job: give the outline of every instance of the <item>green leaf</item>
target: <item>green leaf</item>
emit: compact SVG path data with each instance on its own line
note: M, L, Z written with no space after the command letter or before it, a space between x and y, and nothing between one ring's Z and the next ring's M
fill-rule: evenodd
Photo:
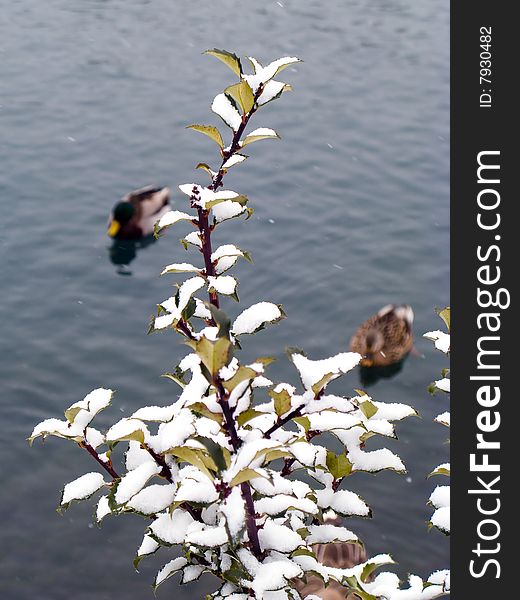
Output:
M170 454L176 457L182 461L191 464L196 467L210 479L213 482L214 476L207 467L207 461L202 450L183 447L175 447L166 451L165 454Z
M237 419L236 419L239 426L242 426L249 421L258 416L261 415L266 414L251 408L247 410L238 415Z
M226 390L231 393L236 386L244 381L253 379L257 376L257 372L253 369L249 367L244 366L240 366L236 373L228 380L222 382Z
M300 547L291 553L291 558L298 556L309 556L313 558L316 558L315 554L311 549L305 548ZM296 532L304 539L310 535L309 529L303 528L299 528Z
M242 68L240 60L236 55L227 51L215 48L211 50L207 50L202 54L207 54L215 57L221 61L227 66L240 78L242 74Z
M440 467L442 468L437 468L428 475L427 478L437 475L444 475L449 477L450 475L450 470L444 467Z
M365 402L360 403L359 407L367 419L369 419L377 413L378 409L373 403L368 400L363 401Z
M288 452L283 450L275 449L266 453L265 456L264 462L267 463L282 458L290 457L292 455Z
M435 382L431 382L433 383L430 383L427 389L428 391L431 395L435 395L439 390L436 385Z
M267 366L272 363L276 360L274 357L258 357L252 362L255 363L259 363L265 366Z
M231 359L232 355L233 346L230 340L224 337L220 338L215 342L211 341L204 337L199 340L186 342L187 344L195 350L204 365L211 376L214 377L222 367L227 365Z
M303 416L301 417L297 417L293 419L292 420L303 427L306 433L310 428L310 421L308 417L307 416Z
M360 577L362 582L366 583L369 579L372 574L378 567L378 565L374 563L367 563L363 569Z
M174 372L172 373L168 372L161 375L162 377L167 378L173 381L179 385L183 390L186 385L186 383L184 379L184 373L177 365Z
M288 391L283 389L279 392L272 390L269 391L269 395L274 401L274 405L275 411L278 417L283 415L288 412L291 408L291 397Z
M333 478L337 480L347 476L351 474L352 468L352 463L348 459L345 454L341 454L337 455L331 451L327 451L326 459L326 463L327 467Z
M213 172L211 168L205 163L199 163L196 165L196 169L201 169L207 172L211 180L213 181Z
M280 137L274 130L272 134L256 134L252 135L252 134L247 135L245 139L242 142L242 148L254 142L266 139L280 139Z
M207 306L211 313L213 319L219 328L217 336L219 338L229 338L229 334L231 326L231 322L228 316L224 312L213 305L210 302Z
M189 405L188 408L194 413L199 415L204 416L222 425L222 413L215 413L211 412L207 406L202 402L198 402Z
M246 468L239 472L231 481L229 485L233 487L240 484L262 476L254 470L249 468Z
M230 86L224 90L224 94L231 96L235 102L241 109L243 114L249 113L249 111L254 107L254 95L247 81L241 80L240 82Z
M225 470L227 466L222 447L213 440L209 438L201 437L194 438L203 445L205 446L214 463L217 468L218 472Z
M78 413L82 410L84 410L80 407L72 407L67 409L64 413L66 419L72 424L74 421Z
M338 374L330 373L326 373L320 380L314 384L311 388L315 395L316 396L324 389L331 379L333 379Z
M205 209L209 209L216 205L220 204L220 203L229 201L236 202L243 206L247 204L248 200L247 196L243 195L240 195L232 197L226 198L221 198L205 202Z
M219 131L216 127L205 125L193 124L186 127L186 128L195 130L207 136L215 142L221 149L224 148L224 143L221 135ZM197 166L197 168L203 168L198 166Z
M446 307L443 309L435 308L436 313L440 316L446 325L449 333L450 331L450 325L451 321L450 316L450 307Z

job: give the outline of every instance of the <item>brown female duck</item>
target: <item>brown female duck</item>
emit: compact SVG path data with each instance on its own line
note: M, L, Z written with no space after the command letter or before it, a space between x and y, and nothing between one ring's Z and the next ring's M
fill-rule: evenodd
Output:
M312 548L317 560L322 564L331 567L342 569L349 569L357 565L367 561L367 554L364 547L359 544L343 542L341 543L315 544ZM319 597L323 600L356 600L357 598L348 587L344 587L336 581L332 581L325 587L323 580L315 575L311 575L306 577L306 581L298 580L294 580L294 586L303 598L309 595L314 595ZM327 521L331 524L341 526L341 519L337 518Z
M391 365L402 360L413 349L413 338L412 327L414 315L412 309L409 305L387 305L360 325L349 343L351 351L360 353L363 357L360 363L362 367L382 367Z

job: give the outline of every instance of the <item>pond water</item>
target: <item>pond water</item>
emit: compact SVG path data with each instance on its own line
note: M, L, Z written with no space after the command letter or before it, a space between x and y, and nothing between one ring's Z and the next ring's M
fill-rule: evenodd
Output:
M149 183L169 185L205 180L193 166L215 160L215 145L183 127L189 123L218 123L208 112L213 96L234 80L230 70L200 52L211 47L224 48L267 61L294 53L306 61L283 72L295 91L265 108L255 125L275 127L283 140L254 144L248 161L229 174L225 185L249 196L256 212L249 222L232 221L222 227L219 238L250 250L255 262L237 267L243 306L262 299L283 303L289 318L244 344L245 356L273 355L278 358L271 375L296 383L295 373L282 352L286 346L302 346L313 359L344 351L356 326L387 302L408 302L416 312L417 349L426 358L410 357L395 377L377 382L369 390L376 400L411 403L423 416L398 425L399 440L387 444L405 460L409 474L355 475L348 483L373 506L373 520L352 520L348 525L364 538L371 553L391 551L403 573L427 574L448 564L449 540L436 531L427 532L427 499L437 481L424 478L433 467L449 459L448 432L431 419L448 408L448 398L428 395L426 388L448 361L420 335L440 325L433 308L449 303L449 3L418 0L237 1L105 0L12 0L1 9L0 70L0 188L1 340L2 423L0 429L2 542L0 552L0 589L5 597L20 600L144 600L153 597L150 587L155 570L168 559L167 553L143 563L140 575L134 572L131 559L143 536L140 518L108 519L100 530L92 524L92 504L75 505L62 517L55 513L62 484L95 467L87 457L60 439L30 449L25 441L35 423L55 415L97 386L117 389L113 408L97 420L101 427L145 404L168 404L177 388L159 375L175 366L185 351L174 334L146 336L148 319L158 302L169 296L173 279L157 277L164 264L185 259L180 230L170 232L157 243L135 249L134 261L113 251L105 233L108 210L123 193ZM169 582L159 592L159 598L202 598L214 585L207 578L188 588ZM347 394L359 385L358 373L351 373L337 389ZM183 198L175 191L174 206L182 210ZM240 308L231 301L225 305L235 315Z

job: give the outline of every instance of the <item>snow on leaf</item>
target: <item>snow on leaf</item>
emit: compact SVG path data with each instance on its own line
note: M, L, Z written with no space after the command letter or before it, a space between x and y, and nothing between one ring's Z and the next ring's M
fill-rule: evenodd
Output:
M139 419L143 421L160 422L166 422L171 420L174 416L176 412L176 407L174 406L167 406L163 407L157 406L150 406L142 407L132 414L130 418Z
M261 499L255 501L255 510L260 514L265 514L274 516L284 514L289 508L293 508L309 514L315 514L319 511L316 505L312 500L305 498L296 498L292 496L284 494L278 494L273 496L260 498Z
M182 480L175 498L176 502L192 502L205 505L213 503L218 499L218 495L212 482L198 471L205 480L199 479L199 480L188 478Z
M269 302L261 302L251 306L238 315L233 324L231 330L234 335L252 334L263 328L266 324L278 322L285 316L280 306Z
M165 267L161 273L161 275L172 273L197 272L201 272L201 269L191 264L187 263L173 263Z
M91 427L87 427L85 431L85 438L87 443L94 449L95 449L104 443L105 439L104 435L96 429Z
M447 354L450 350L450 335L443 332L439 330L429 331L422 336L434 342L437 349Z
M160 316L154 319L154 329L161 329L175 322L179 321L182 317L183 313L194 293L205 286L205 280L200 276L196 276L186 280L180 287L177 297L172 296L160 304L169 314Z
M80 477L65 485L62 495L60 503L61 506L66 508L74 500L82 500L89 497L105 485L104 476L97 472L90 472Z
M261 599L264 595L265 591L281 589L286 586L288 581L302 575L302 569L293 561L286 559L268 559L258 566L253 581L249 584L256 594L256 597Z
M219 116L220 116L224 123L236 132L242 123L242 118L239 112L235 107L228 96L222 92L215 97L211 106L211 110Z
M150 531L153 536L165 543L170 545L183 543L189 526L195 522L189 513L181 508L174 510L172 514L168 513L161 513L150 526Z
M220 223L233 218L239 216L244 213L253 210L246 207L247 206L243 206L236 202L230 201L225 201L212 207L213 215L216 223Z
M436 417L435 417L434 421L439 423L448 427L450 427L450 414L449 412L445 412L441 414L440 414Z
M206 567L198 565L189 565L183 568L183 575L181 581L184 584L188 583L192 581L197 580L204 571Z
M253 65L255 70L255 75L244 75L243 77L249 84L254 92L256 92L259 86L268 82L280 72L291 64L298 62L300 62L300 59L293 57L283 57L272 62L263 68L258 61L254 57L249 57L249 59Z
M445 392L450 393L450 379L448 378L443 378L434 382L435 386L440 390Z
M145 535L139 548L137 551L137 556L143 556L151 554L155 552L159 547L159 545L157 541L153 539L150 535L146 534Z
M450 463L443 463L435 468L429 475L429 476L440 475L450 476Z
M208 289L224 295L232 295L235 293L238 281L234 277L230 276L218 276L220 277L208 276Z
M370 397L368 397L377 408L378 410L377 415L378 419L395 420L401 420L410 416L417 416L417 412L411 407L407 405L399 403L389 403L372 401ZM351 399L355 401L367 398L354 397L356 398Z
M120 481L117 487L114 498L116 503L119 505L125 504L144 487L149 479L161 472L161 467L154 462L146 462L137 467L123 476Z
M245 253L241 249L236 246L232 244L226 244L219 246L212 254L210 259L214 262L218 261L224 257L244 257Z
M229 495L222 504L221 512L226 517L226 525L231 538L235 543L245 526L246 517L244 501L242 497L240 489L238 487L234 487Z
M220 258L215 268L216 274L219 275L225 272L235 265L234 264L238 261L238 256L227 256Z
M180 557L174 559L168 563L158 572L154 584L155 589L162 583L176 573L182 569L188 562L184 557Z
M184 220L190 221L194 221L195 217L183 212L175 210L171 210L163 215L156 223L154 229L156 235L165 229L178 222Z
M325 524L323 525L311 525L307 527L309 535L306 539L306 544L318 544L316 543L324 544L340 542L353 542L358 540L358 537L352 532L343 527L336 526L331 524Z
M199 248L203 247L202 246L201 238L199 233L195 231L193 231L184 237L184 241L189 244L191 244ZM236 203L231 203L234 204Z
M128 449L125 454L125 464L127 471L131 471L142 464L146 462L154 462L153 458L148 451L141 447L140 443L136 441L130 441L129 444Z
M120 441L128 441L133 440L142 443L149 437L148 427L143 422L138 419L132 418L123 418L111 427L106 434L106 440L111 442Z
M222 168L228 169L246 160L248 157L239 153L234 154L228 158L222 166Z
M265 85L263 90L258 100L258 105L264 105L280 96L284 90L290 89L290 86L282 82L271 80Z
M217 547L226 544L228 540L228 536L225 527L221 526L211 527L210 525L199 530L192 530L188 531L185 540L188 543L206 547Z
M96 414L108 406L114 391L103 388L98 388L89 393L84 399L70 406L65 412L66 421L55 419L46 419L37 425L29 438L29 442L32 443L36 437L41 436L46 437L50 435L78 441L82 441L84 436L84 432Z
M430 496L429 500L435 508L438 508L450 506L450 486L437 486Z
M334 492L330 487L316 492L318 505L322 508L330 508L342 516L349 516L353 515L360 516L370 516L370 510L368 506L361 498L351 491L345 490L341 490Z
M271 550L275 550L282 553L290 553L304 543L301 537L289 527L275 523L272 519L268 518L264 524L263 528L259 530L259 539L261 547L263 551Z
M157 453L163 453L173 448L182 446L188 438L195 432L194 421L194 414L188 409L182 409L173 419L166 423L162 423L159 427L157 435L150 438L150 444Z
M311 360L302 354L294 351L290 356L292 361L298 370L303 384L306 389L313 389L314 392L319 391L325 387L328 382L351 370L358 365L362 357L359 353L351 352L341 353L327 359L315 360ZM314 389L319 387L319 390Z
M173 502L177 485L172 484L166 485L154 484L143 489L134 496L127 502L126 506L135 510L140 513L148 515L157 513L165 509Z
M96 509L96 520L99 524L104 517L111 513L111 510L109 505L109 501L107 496L101 496L98 502Z
M266 139L279 139L280 137L274 129L268 128L257 128L246 136L242 142L240 147L244 147L254 142Z

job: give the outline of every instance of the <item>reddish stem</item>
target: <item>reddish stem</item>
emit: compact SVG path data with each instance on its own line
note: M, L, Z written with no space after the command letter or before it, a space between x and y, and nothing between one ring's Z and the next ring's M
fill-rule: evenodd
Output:
M87 450L92 457L108 472L113 479L119 479L120 476L118 474L114 469L112 465L111 461L106 462L101 459L99 455L96 451L86 440L78 443L79 446Z

